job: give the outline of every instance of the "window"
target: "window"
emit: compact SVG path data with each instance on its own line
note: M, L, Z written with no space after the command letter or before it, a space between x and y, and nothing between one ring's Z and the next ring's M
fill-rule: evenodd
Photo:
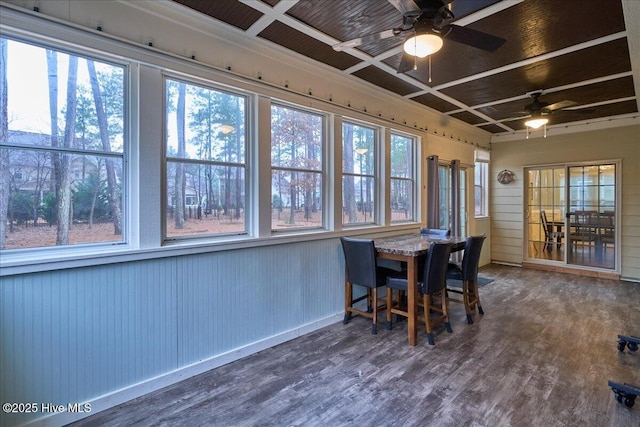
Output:
M440 223L438 224L438 228L445 229L451 229L451 199L450 201L451 193L451 169L447 166L441 164L438 168L439 178L439 190L440 212Z
M2 108L8 114L0 119L0 133L7 136L0 141L1 185L8 197L0 203L0 226L0 248L5 250L55 247L102 243L124 243L127 228L123 192L126 177L123 171L127 146L125 127L126 70L124 66L28 43L1 38L0 45L3 60L0 66L0 85L7 95Z
M271 224L273 230L287 230L319 227L323 226L323 194L322 190L323 172L322 154L324 149L324 116L292 108L272 104L271 111L271 135L272 201Z
M391 167L390 180L391 222L414 220L415 214L414 206L415 192L414 163L414 155L415 139L397 134L392 134L390 151Z
M245 161L246 129L246 97L187 82L166 78L165 92L166 112L165 128L166 134L166 208L165 213L166 239L173 239L189 237L246 233L246 165Z
M343 147L343 180L342 184L343 202L343 224L370 223L375 223L376 193L376 167L375 163L376 149L376 132L374 128L345 122L342 127Z
M484 162L476 162L474 171L475 175L474 181L475 185L475 217L481 217L488 216L488 163Z

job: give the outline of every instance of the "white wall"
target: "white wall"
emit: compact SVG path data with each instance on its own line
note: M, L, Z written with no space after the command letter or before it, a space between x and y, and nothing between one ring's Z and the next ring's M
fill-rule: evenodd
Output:
M534 138L493 143L491 157L490 205L491 215L491 233L492 237L491 256L494 261L521 264L523 260L523 228L524 167L529 166L622 159L622 178L621 248L621 277L633 280L640 280L640 125L630 126L576 133L554 135L551 131L547 138ZM516 173L516 178L513 183L506 185L499 184L495 177L502 169L508 169Z

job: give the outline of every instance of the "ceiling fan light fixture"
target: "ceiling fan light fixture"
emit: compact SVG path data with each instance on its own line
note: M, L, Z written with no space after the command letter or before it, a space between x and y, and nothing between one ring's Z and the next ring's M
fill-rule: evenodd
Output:
M547 118L543 118L537 117L539 118L533 118L525 122L525 126L535 129L537 129L544 125L548 124L548 120Z
M407 54L421 58L423 58L434 53L435 53L441 49L443 45L443 41L441 37L432 33L423 33L412 36L404 42L404 50Z

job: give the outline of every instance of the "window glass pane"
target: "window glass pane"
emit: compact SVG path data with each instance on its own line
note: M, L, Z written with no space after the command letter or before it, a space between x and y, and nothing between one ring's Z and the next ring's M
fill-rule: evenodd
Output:
M414 150L414 138L393 134L391 136L390 154L391 166L390 196L391 206L391 222L398 221L406 221L414 219L414 179L415 181L413 164Z
M488 216L488 163L482 162L476 162L474 170L475 198L475 216Z
M124 225L123 205L125 136L124 132L125 68L93 59L2 38L0 44L3 54L0 75L0 84L7 87L7 98L2 100L8 120L0 119L0 126L6 138L0 141L0 154L2 165L2 189L8 192L6 209L0 209L0 220L6 227L0 227L0 248L9 250L124 241Z
M451 186L450 169L445 166L439 166L439 182L440 186L439 190L440 204L440 221L439 228L444 228L451 229L450 216L451 212L450 211L451 207L450 198L451 191L450 190Z
M319 227L323 225L322 212L322 173L281 170L274 170L272 174L272 229L285 229L311 227Z
M168 204L166 214L166 234L168 238L217 234L237 234L245 231L245 198L244 169L239 167L208 165L197 165L172 161L167 163L167 184ZM183 199L181 204L175 202Z
M374 196L373 195L374 179L360 176L343 176L343 224L366 223L370 223L374 222L373 207ZM354 191L352 194L347 191Z
M182 158L237 163L244 163L245 149L244 139L245 105L244 97L178 81L167 80L167 156ZM180 140L184 145L183 149L179 148Z
M291 108L274 105L271 110L272 118L272 148L271 152L272 166L297 169L322 170L323 116Z
M413 219L413 181L411 180L396 179L392 178L390 182L391 184L391 221L407 221Z
M413 178L413 158L412 154L413 144L413 139L395 134L391 136L391 176L397 178Z
M376 183L375 178L375 158L376 136L375 129L345 122L343 126L343 224L366 223L375 223L375 211L376 207L375 190Z
M165 217L166 229L166 238L177 238L227 234L240 234L246 232L246 167L245 163L246 97L167 78L166 85L166 203Z
M276 105L271 106L271 120L272 210L272 229L277 230L316 227L322 227L323 223L322 205L323 197L322 189L323 167L322 155L324 147L324 116L293 108Z

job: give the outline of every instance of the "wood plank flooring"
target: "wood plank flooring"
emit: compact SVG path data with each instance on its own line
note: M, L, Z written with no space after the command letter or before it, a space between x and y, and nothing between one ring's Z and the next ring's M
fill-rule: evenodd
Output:
M381 325L377 335L370 335L370 320L356 317L347 325L339 323L136 399L73 424L77 426L484 426L595 426L640 427L640 397L632 409L616 402L607 383L608 379L640 385L640 352L617 352L617 333L640 336L640 284L494 265L481 269L481 274L495 280L479 290L485 316L474 315L474 325L467 325L462 304L450 304L453 331L450 335L442 328L435 331L436 346L427 346L425 333L421 329L416 347L407 346L405 322L398 323L390 332Z

